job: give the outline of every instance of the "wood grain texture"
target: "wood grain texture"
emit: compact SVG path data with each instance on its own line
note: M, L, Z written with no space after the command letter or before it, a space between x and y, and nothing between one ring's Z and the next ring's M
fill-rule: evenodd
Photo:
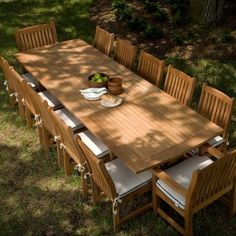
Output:
M175 68L169 64L164 86L164 91L173 97L181 103L185 105L190 105L195 87L196 83L196 79L189 76L183 72Z
M205 117L218 125L224 129L224 130L223 136L226 140L228 136L228 130L231 119L233 108L235 103L235 99L230 97L218 90L214 88L209 86L205 83L204 85L203 83L202 91L198 107L198 112Z
M103 29L99 26L96 26L96 30L94 39L93 46L99 50L106 55L109 56L111 52L112 52L115 35L114 34L107 31Z
M172 159L176 158L194 147L202 144L218 134L222 133L222 129L196 112L181 104L175 99L129 70L111 59L81 40L77 39L64 42L27 52L16 54L16 57L24 67L36 77L44 87L46 87L53 95L57 97L66 108L84 123L86 127L106 144L112 152L113 152L127 164L131 170L137 173L153 167ZM117 76L122 78L122 84L124 91L122 95L123 101L121 106L114 108L106 108L100 105L100 101L88 101L83 98L78 89L87 88L87 80L88 76L96 72L103 72L111 76Z
M114 60L118 62L126 67L131 70L133 69L134 64L137 52L137 46L132 45L130 41L117 38L116 41L116 48L114 58Z
M25 51L47 45L53 44L57 42L57 35L56 30L55 23L56 22L52 21L47 24L36 25L29 27L17 30L15 33L16 44L19 51Z
M141 76L147 80L151 83L159 87L162 81L162 78L165 66L165 62L146 52L142 51L140 55L139 62L137 70L137 73Z

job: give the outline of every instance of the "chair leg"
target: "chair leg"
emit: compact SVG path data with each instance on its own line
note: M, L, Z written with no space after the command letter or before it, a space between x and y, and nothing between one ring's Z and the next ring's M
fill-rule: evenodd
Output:
M58 141L56 142L57 148L57 155L58 163L59 167L64 167L64 157L63 150L64 149L60 148L60 142Z
M20 115L23 120L27 119L25 118L25 114L24 105L21 98L19 96L18 99L18 106Z
M81 178L82 192L83 198L86 199L88 198L88 179L85 179L84 177L84 173L81 173Z
M185 223L185 234L183 235L188 236L192 236L193 234L193 215L190 213L186 213L185 220L184 225Z
M71 175L72 171L71 164L70 160L71 158L68 153L67 153L65 149L63 149L64 162L64 166L65 176L67 176Z
M49 134L48 130L43 126L42 125L42 130L43 142L44 148L47 153L49 152L50 143Z
M116 214L113 213L113 225L114 233L116 233L120 232L120 214L119 216L120 210L118 206L114 209L116 212Z
M37 126L39 138L39 142L41 147L43 147L44 146L43 133L42 127L38 126Z
M99 197L100 191L98 187L94 182L92 179L91 183L92 181L91 186L92 184L92 193L93 205L97 205L95 204L99 201Z
M25 109L25 114L26 122L28 127L31 128L33 124L32 115L30 111L26 106Z
M155 190L156 186L156 181L154 178L152 181L152 187L153 185L152 190L152 202L154 214L157 214L157 210L160 206L160 200L161 200L159 196L157 195Z
M229 207L230 205L230 214L233 215L236 213L236 182L235 180L234 185L232 191L231 190L230 202Z

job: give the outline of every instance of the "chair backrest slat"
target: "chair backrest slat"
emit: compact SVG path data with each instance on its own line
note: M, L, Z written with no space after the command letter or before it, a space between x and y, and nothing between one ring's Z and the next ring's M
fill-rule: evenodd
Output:
M189 105L191 101L193 94L196 82L196 79L189 76L181 71L179 71L170 65L169 64L164 86L164 91L173 97L181 103L185 105Z
M24 51L35 48L40 47L47 45L53 44L57 42L57 36L56 29L54 21L49 22L51 23L38 25L17 30L15 33L16 42L18 50L20 51Z
M146 79L147 80L151 83L159 87L162 80L163 72L164 72L165 62L161 60L160 60L152 55L143 51L142 51L140 55L140 57L137 71L139 75Z
M96 26L96 30L94 39L93 46L106 55L109 56L112 50L114 41L114 34L107 31L101 28L100 26Z
M215 123L225 130L223 135L225 139L226 138L227 138L228 129L230 122L232 114L234 103L234 98L230 98L225 94L216 89L209 86L205 83L204 82L201 95L198 107L198 112L205 117L211 121Z
M114 59L116 61L123 65L129 69L132 69L133 67L136 56L137 50L137 46L133 46L128 40L124 40L117 38L116 41L116 47Z

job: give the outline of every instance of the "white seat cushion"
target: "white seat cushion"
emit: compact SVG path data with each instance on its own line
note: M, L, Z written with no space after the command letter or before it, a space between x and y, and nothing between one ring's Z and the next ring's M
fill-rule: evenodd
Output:
M78 133L82 141L94 154L97 158L101 158L108 154L109 154L109 150L107 146L100 140L93 135L89 130L88 130Z
M197 169L202 169L214 162L208 157L206 156L194 156L170 168L165 170L165 172L186 189L188 189L189 185L190 184L193 171ZM156 183L156 186L175 203L176 206L182 209L186 208L185 207L185 197L175 191L163 181L159 179L158 179Z
M212 139L208 141L208 145L209 144L214 147L216 147L223 143L224 142L224 138L223 137L218 135L219 136L217 136Z
M30 73L24 73L26 74L22 74L21 77L26 80L29 85L33 88L36 89L34 88L38 87L38 83L35 77L32 77L34 76Z
M41 98L47 101L48 105L51 107L55 107L61 105L60 101L49 92L49 91L46 90L38 93Z
M80 128L84 127L80 120L75 117L72 113L65 108L60 108L62 109L55 110L55 113L65 122L67 126L69 126L74 129L76 128Z
M147 182L151 181L152 176L152 172L149 170L142 172L138 174L133 173L121 160L117 158L117 159L114 160L105 164L106 168L110 175L114 183L116 190L117 193L121 198L130 193L145 185Z

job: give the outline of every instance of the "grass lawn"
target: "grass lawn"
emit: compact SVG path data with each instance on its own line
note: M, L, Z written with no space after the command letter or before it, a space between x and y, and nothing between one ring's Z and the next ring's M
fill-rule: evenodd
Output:
M17 111L9 106L8 97L3 84L4 78L0 72L0 205L0 235L113 235L111 204L105 201L93 208L91 200L85 201L81 198L80 187L80 177L75 173L65 179L63 171L57 166L56 153L52 150L48 156L40 148L36 130L27 128L25 122L20 119ZM17 50L15 45L14 34L15 29L39 23L44 23L55 18L59 41L80 37L88 42L92 41L95 27L90 23L88 11L93 1L89 0L4 0L0 1L0 54L7 59L20 72L20 68L13 56ZM202 82L206 76L211 78L213 83L231 95L235 92L233 81L236 75L235 62L221 62L202 59L191 65L175 58L168 58L168 63L172 62L177 66L201 79L198 85L198 92ZM236 235L236 217L229 219L227 209L222 203L216 202L198 213L194 219L194 230L197 235ZM162 219L150 212L124 225L123 229L119 235L177 235L179 234ZM234 128L232 128L230 137L234 141Z

